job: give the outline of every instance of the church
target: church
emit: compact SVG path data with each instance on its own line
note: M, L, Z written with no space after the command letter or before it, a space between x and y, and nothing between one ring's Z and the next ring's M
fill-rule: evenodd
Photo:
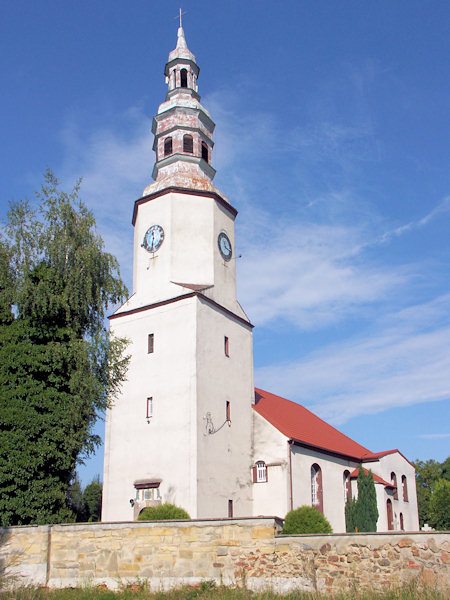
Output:
M134 521L144 507L169 502L185 509L192 518L231 518L261 516L284 517L291 508L312 504L327 517L335 533L345 532L345 502L357 493L356 480L360 465L373 471L379 512L378 531L419 529L414 467L397 449L372 453L297 403L254 387L253 368L252 323L236 298L236 244L234 227L237 211L226 196L213 185L215 170L212 165L214 121L200 102L197 82L200 71L194 55L188 48L180 22L176 47L170 54L164 70L168 91L153 120L155 161L153 179L135 203L132 218L134 229L133 294L110 318L111 334L128 339L131 358L126 381L106 416L102 521Z

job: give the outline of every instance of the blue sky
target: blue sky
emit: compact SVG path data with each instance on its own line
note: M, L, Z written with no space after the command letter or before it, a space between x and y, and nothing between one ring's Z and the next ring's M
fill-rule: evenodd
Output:
M255 326L254 335L255 384L303 404L373 451L397 447L409 458L444 460L449 453L450 341L449 229L450 219L449 137L450 129L450 22L448 2L382 1L182 1L186 39L200 66L199 91L216 124L214 159L217 175L214 181L237 209L238 297ZM33 196L48 165L69 189L76 179L83 176L82 196L94 213L108 249L119 257L123 277L131 288L132 206L150 180L153 163L151 120L165 94L163 70L169 51L175 47L179 1L66 0L19 1L3 3L0 26L1 76L3 91L0 98L0 174L4 185L0 215L5 216L8 200ZM102 451L80 471L85 483L102 470Z

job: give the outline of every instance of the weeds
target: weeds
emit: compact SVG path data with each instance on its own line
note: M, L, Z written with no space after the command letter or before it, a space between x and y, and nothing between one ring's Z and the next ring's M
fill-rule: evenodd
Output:
M196 585L179 587L166 592L150 592L148 586L132 584L116 592L102 587L67 588L59 590L50 590L45 588L31 587L25 587L11 591L0 591L0 600L447 600L448 594L442 591L438 591L431 587L423 587L414 583L384 592L364 591L355 591L334 595L327 595L316 592L308 592L294 591L284 594L279 594L273 591L253 592L246 588L237 587L217 586L214 581L204 581Z

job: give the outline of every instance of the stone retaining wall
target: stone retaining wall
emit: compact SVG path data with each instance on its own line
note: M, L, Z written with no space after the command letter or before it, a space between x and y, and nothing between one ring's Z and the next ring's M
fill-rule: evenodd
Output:
M202 580L214 580L218 583L245 585L253 589L271 588L280 592L296 589L336 592L353 586L380 589L401 585L414 579L444 589L450 588L449 560L450 534L424 532L410 533L286 536L279 536L280 520L271 518L257 518L151 523L102 523L44 526L14 527L3 530L0 539L0 563L6 571L6 578L16 585L27 583L57 587L106 584L109 588L146 579L153 589L166 589L176 585L197 583Z

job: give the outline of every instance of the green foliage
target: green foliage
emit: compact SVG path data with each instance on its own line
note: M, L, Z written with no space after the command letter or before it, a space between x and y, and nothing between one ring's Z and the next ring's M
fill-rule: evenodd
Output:
M442 478L436 481L433 492L430 499L429 506L429 525L438 530L446 531L450 529L450 482L446 479Z
M356 498L350 499L348 497L345 507L345 511L346 531L350 533L357 531L356 514Z
M87 485L83 493L83 500L85 507L86 516L88 521L100 521L102 504L102 485L98 476L91 483Z
M283 534L332 533L332 528L325 516L314 507L304 505L287 513L284 523L283 530Z
M366 472L360 463L357 482L358 492L358 498L347 502L345 509L346 523L346 532L375 532L378 518L378 513L375 487L372 473L370 470Z
M165 503L152 507L145 507L140 513L138 517L138 521L160 521L167 520L190 519L189 515L185 510L170 503Z
M48 170L39 196L40 204L38 211L33 211L27 202L12 204L5 229L7 236L0 244L0 485L0 521L2 525L40 524L74 520L74 515L66 496L78 460L90 454L101 441L92 432L93 426L119 388L126 372L128 359L122 357L126 341L109 338L103 322L106 308L126 296L126 290L120 278L116 259L105 252L92 215L78 198L78 185L70 195L59 191L57 179Z
M143 585L138 578L135 583L131 583L117 591L110 590L100 587L87 585L77 588L52 589L33 587L20 588L13 591L0 591L0 600L191 600L196 597L205 600L330 600L330 594L297 590L286 593L278 593L270 589L254 592L245 587L216 585L214 581L203 581L198 584L178 586L166 591L150 591L144 579ZM363 587L349 591L343 591L332 596L336 600L447 600L448 596L447 590L440 590L432 586L426 586L413 582L378 592Z
M73 520L80 522L92 522L99 521L101 516L102 496L102 485L99 476L95 477L92 482L87 485L83 491L77 472L74 477L67 491L67 504L73 514Z
M432 522L433 518L430 511L430 504L436 484L440 479L444 479L450 482L450 455L442 464L432 459L425 461L418 460L413 463L416 470L416 483L419 518L419 522L421 527L426 523L432 526ZM450 505L448 510L450 511Z
M83 494L82 486L76 471L74 477L66 493L67 500L67 504L70 509L74 515L74 519L78 522L84 522L87 520L86 515L86 506L84 501Z

